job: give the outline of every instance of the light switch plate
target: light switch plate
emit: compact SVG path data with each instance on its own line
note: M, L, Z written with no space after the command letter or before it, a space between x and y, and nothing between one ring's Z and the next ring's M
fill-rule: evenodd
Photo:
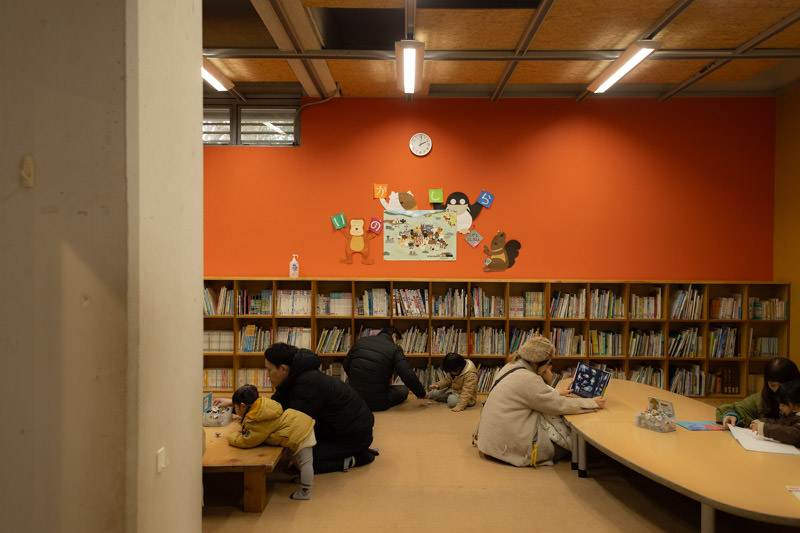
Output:
M167 462L166 448L162 447L157 450L157 472L159 473L167 467Z

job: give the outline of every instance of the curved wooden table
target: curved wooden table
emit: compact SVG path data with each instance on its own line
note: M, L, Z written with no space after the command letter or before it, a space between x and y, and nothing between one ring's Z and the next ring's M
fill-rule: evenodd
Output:
M800 456L745 451L727 431L689 431L679 426L675 432L661 433L635 426L635 414L647 407L649 396L673 402L677 420L714 420L715 408L700 401L646 385L615 379L608 385L606 408L591 414L566 416L568 423L574 428L573 465L577 462L579 475L586 477L586 442L635 471L665 486L701 503L701 530L706 533L714 531L714 509L755 520L800 527L800 500L785 487L800 484Z

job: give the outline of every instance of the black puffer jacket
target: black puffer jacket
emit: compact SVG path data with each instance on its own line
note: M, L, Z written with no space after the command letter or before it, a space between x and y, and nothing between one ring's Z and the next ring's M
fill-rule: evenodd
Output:
M372 410L385 409L393 372L396 372L406 386L419 398L425 398L426 392L404 355L402 348L394 343L391 335L387 333L379 333L378 335L361 337L349 351L343 362L343 367L348 376L348 382L361 396Z
M371 433L374 422L373 414L357 393L341 380L319 372L320 360L319 356L307 349L300 349L296 354L290 368L290 373L281 385L277 386L272 398L281 404L284 409L291 408L305 413L315 420L315 434L318 442L333 441L359 441L358 437Z

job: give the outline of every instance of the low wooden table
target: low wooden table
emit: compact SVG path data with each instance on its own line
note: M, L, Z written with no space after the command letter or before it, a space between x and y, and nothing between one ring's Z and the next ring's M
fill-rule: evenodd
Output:
M689 431L679 426L675 432L661 433L635 426L635 414L648 406L648 396L673 402L677 420L714 420L715 408L697 400L675 394L665 390L623 380L611 379L606 396L606 408L590 414L570 415L565 417L574 430L573 463L577 462L580 475L585 476L586 468L585 446L587 442L602 452L641 474L701 503L701 530L705 533L714 531L714 509L755 520L800 527L800 502L785 486L800 483L800 457L748 451L744 450L727 431Z
M260 446L248 449L237 448L229 445L227 435L234 431L239 431L241 427L238 422L233 422L223 427L204 427L206 448L203 457L203 472L215 473L220 472L243 472L243 511L248 512L262 512L266 505L266 474L273 471L284 452L284 448L275 446ZM220 432L219 438L215 435Z

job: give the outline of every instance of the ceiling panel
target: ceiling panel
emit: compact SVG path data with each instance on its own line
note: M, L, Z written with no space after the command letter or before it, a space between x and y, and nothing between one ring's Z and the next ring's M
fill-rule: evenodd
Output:
M531 9L474 10L442 9L418 9L416 13L415 39L425 42L425 50L514 50L535 11Z
M392 61L368 60L329 60L328 65L333 77L339 84L344 97L395 97L400 95L396 82L396 64Z
M695 0L656 37L668 49L733 49L746 42L773 24L800 8L800 0L762 0L758 1L748 0Z
M708 64L708 60L651 60L644 62L622 79L618 84L633 83L669 83L676 84L691 76Z
M510 84L588 84L606 67L609 62L603 61L544 61L540 62L524 61L519 63L517 67L509 80Z
M211 59L215 66L219 68L222 73L234 82L278 82L297 81L296 77L286 60L278 59Z
M778 64L781 60L755 60L742 59L731 61L702 79L699 83L718 82L737 82L746 81L772 68Z
M493 61L429 61L424 66L424 78L431 83L440 84L496 84L500 78L505 67L505 62Z
M623 49L635 40L671 6L674 0L653 0L632 2L628 0L570 0L568 1L555 1L530 45L529 50L588 50L595 49L618 50Z

